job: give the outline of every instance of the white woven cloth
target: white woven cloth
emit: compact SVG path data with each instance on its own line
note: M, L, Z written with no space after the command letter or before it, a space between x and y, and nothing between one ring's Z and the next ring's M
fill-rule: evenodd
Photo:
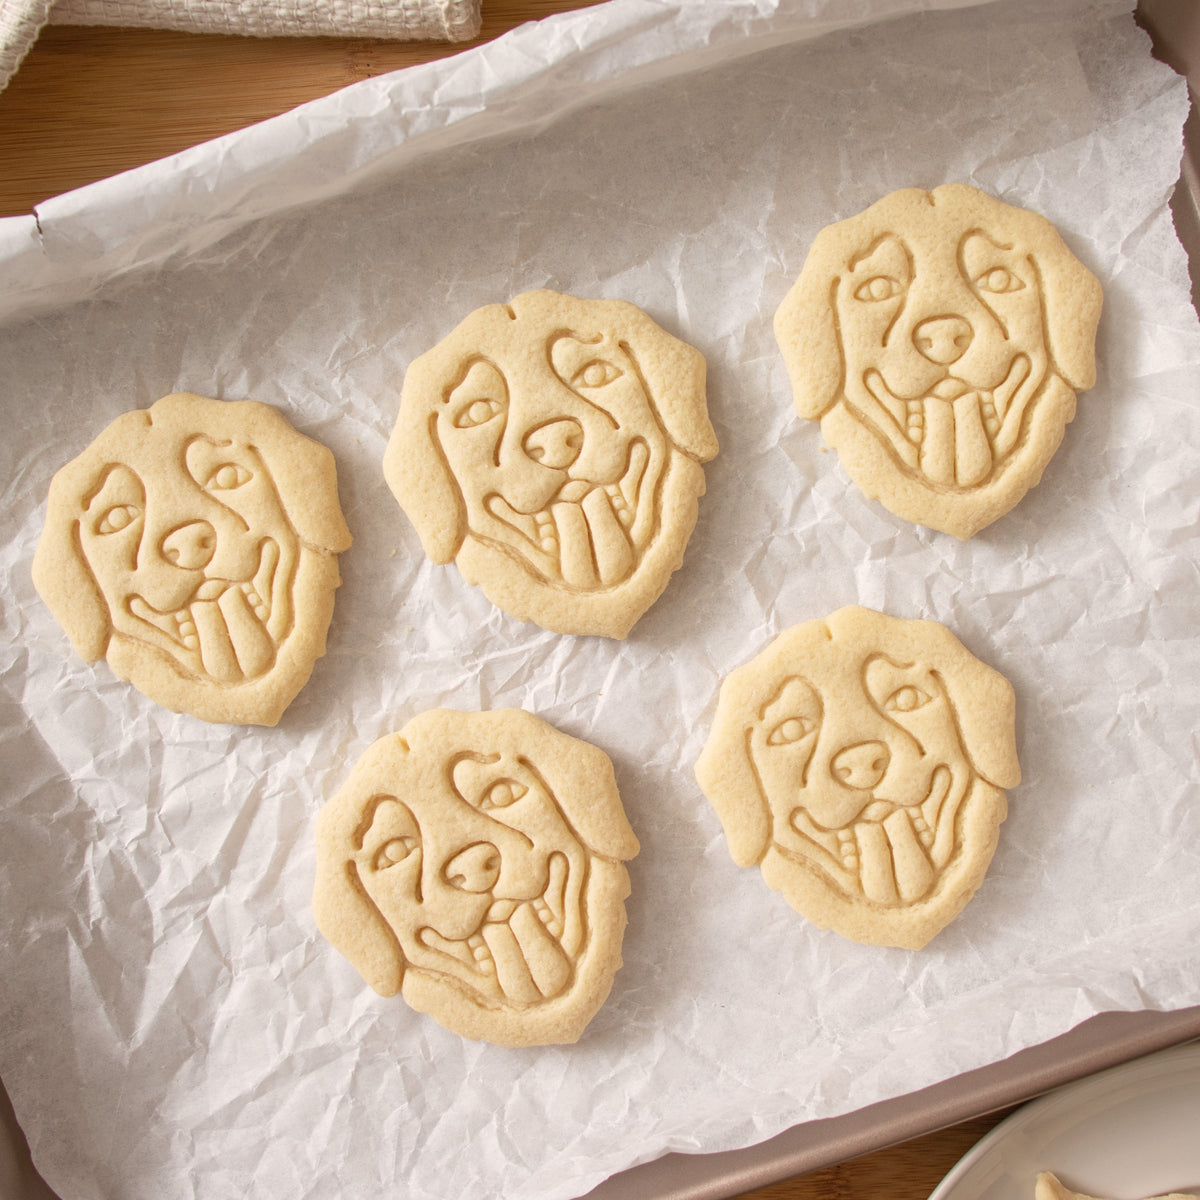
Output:
M6 85L46 23L64 24L133 26L194 32L261 36L336 36L465 41L479 33L481 0L0 0L0 90Z
M4 87L32 45L41 29L48 21L53 0L0 0L0 90Z

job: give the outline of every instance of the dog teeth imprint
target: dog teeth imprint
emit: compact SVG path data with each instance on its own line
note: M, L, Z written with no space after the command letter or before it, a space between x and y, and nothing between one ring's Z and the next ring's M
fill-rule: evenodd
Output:
M622 527L629 530L633 523L634 515L626 501L618 485L606 485L605 490L614 511Z
M467 944L470 949L478 970L484 974L493 974L495 969L490 950L481 934L477 933L470 936L467 940Z

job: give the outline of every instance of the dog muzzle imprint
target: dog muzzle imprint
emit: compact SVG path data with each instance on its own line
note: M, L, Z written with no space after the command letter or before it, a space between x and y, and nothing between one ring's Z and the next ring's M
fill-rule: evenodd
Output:
M585 592L614 588L631 576L652 537L656 487L667 458L659 437L653 454L645 438L635 438L627 444L626 467L612 483L572 477L570 463L556 469L548 455L534 460L565 473L561 485L547 504L532 513L520 512L499 490L485 497L486 517L477 513L481 536L488 537L489 516L494 521L489 534L497 545L512 549L541 579ZM577 442L583 442L583 429L576 421L558 421L556 425L570 425L570 434L560 436L568 451L556 460L565 463ZM538 432L542 440L549 440L545 426Z
M571 838L547 854L530 854L530 847L501 825L475 831L466 844L445 843L433 832L427 838L411 809L396 797L378 797L361 850L354 856L359 880L398 939L410 967L453 977L484 1003L499 1001L519 1008L554 998L566 990L575 974L573 964L583 949L585 925L582 903L587 874L586 855ZM554 803L548 796L530 803Z
M297 540L273 497L259 508L256 532L248 532L219 513L211 513L212 520L191 518L160 535L141 515L122 528L113 528L113 522L130 511L126 505L106 506L111 474L81 524L83 554L108 603L115 631L132 639L145 641L173 658L184 672L224 685L259 679L275 665L278 649L292 627L291 594L298 554ZM137 547L121 543L138 539ZM125 564L132 560L137 564L131 571Z

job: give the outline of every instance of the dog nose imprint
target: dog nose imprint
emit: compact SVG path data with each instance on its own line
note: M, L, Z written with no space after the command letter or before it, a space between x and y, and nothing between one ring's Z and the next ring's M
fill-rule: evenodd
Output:
M489 891L495 886L500 874L501 859L499 850L490 842L473 843L454 856L444 867L444 877L451 886L461 891L478 894Z
M888 748L883 742L869 741L847 747L834 756L831 766L834 777L847 786L859 790L869 790L880 782L886 772L890 759Z
M208 521L199 520L178 527L163 538L160 547L163 558L175 566L185 570L202 570L211 560L216 550L216 531Z
M548 468L561 470L570 467L582 452L584 431L580 423L572 418L564 417L547 422L528 433L522 442L525 453L535 461Z
M972 326L964 319L957 316L941 316L922 321L913 331L913 342L924 358L941 365L948 365L960 359L970 346L973 336Z

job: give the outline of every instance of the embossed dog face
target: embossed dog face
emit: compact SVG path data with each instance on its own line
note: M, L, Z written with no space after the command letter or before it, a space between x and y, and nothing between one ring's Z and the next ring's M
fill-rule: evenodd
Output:
M106 655L117 673L166 706L211 720L274 724L321 654L338 579L335 555L350 542L338 505L334 467L329 451L295 432L275 410L252 402L224 403L179 393L116 420L52 484L46 529L35 562L35 583L79 651L90 660Z
M704 490L702 463L717 450L706 410L703 359L696 351L672 338L633 305L614 301L588 301L540 290L479 310L409 368L400 413L385 461L385 475L435 562L457 559L465 575L506 611L557 631L622 636L667 584L696 519L696 499Z
M574 1041L607 994L618 963L628 879L621 862L637 853L637 844L625 819L606 756L518 710L476 715L438 710L413 720L400 735L377 742L319 818L318 844L320 867L314 902L319 926L376 990L387 996L401 989L409 1003L464 1036L512 1044Z
M864 942L920 947L958 913L982 881L1005 810L1004 788L1017 783L1012 690L1003 678L971 656L946 629L930 622L902 621L858 607L792 629L727 680L697 775L725 826L735 860L744 865L758 861L768 882L815 923Z
M359 881L397 938L407 963L419 969L456 972L464 984L485 998L523 1005L558 996L567 987L584 938L582 892L587 866L586 853L565 822L550 791L533 766L519 756L462 750L449 753L435 791L405 791L404 797L373 795L364 816L362 844L353 857Z
M1048 221L962 185L946 185L929 192L911 189L890 194L859 215L824 229L813 244L803 272L776 315L776 333L793 381L796 407L803 417L817 419L860 488L903 517L966 538L1010 508L1038 481L1074 412L1075 392L1094 383L1094 339L1102 301L1098 282L1071 254Z

